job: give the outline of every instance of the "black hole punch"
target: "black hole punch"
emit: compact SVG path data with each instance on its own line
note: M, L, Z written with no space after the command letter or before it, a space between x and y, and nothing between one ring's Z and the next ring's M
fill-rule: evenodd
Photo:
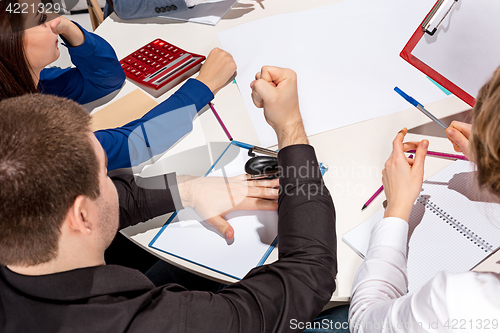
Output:
M249 174L253 176L268 176L265 178L274 178L278 177L278 172L279 170L278 165L278 161L277 157L267 156L255 156L247 161L245 165L245 171Z

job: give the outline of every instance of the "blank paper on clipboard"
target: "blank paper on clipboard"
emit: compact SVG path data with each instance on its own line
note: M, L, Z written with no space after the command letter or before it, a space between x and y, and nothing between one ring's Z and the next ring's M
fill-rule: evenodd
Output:
M484 0L446 0L437 2L434 8L443 7L442 13L431 11L426 19L432 17L440 23L432 36L419 27L401 53L402 57L445 88L473 107L479 90L489 79L494 71L500 64L500 31L499 27L500 7L500 1Z

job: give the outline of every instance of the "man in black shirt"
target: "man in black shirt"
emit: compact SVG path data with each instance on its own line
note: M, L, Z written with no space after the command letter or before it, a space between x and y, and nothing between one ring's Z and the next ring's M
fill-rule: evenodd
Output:
M168 175L158 179L166 182L166 189L154 190L138 187L132 176L117 176L110 180L106 173L105 154L89 128L90 117L74 103L49 96L25 96L0 102L0 223L0 332L291 332L294 323L311 321L328 301L335 287L336 259L335 211L328 191L324 185L313 148L308 145L299 110L295 72L288 70L265 66L252 83L254 103L263 108L267 121L275 130L279 141L280 191L278 203L278 230L279 260L275 263L254 268L244 279L225 288L217 293L188 291L178 285L154 286L142 273L123 267L105 265L103 254L118 229L173 210L175 201L195 207L206 199L190 186L172 186L176 178ZM19 126L19 119L24 119L24 126Z

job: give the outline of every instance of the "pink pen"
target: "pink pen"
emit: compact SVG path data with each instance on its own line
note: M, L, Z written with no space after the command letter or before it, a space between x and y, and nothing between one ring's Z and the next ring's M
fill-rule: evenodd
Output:
M226 127L219 116L214 107L212 103L210 101L209 105L219 123L230 141L234 140L233 139Z
M382 192L384 188L383 185L382 185L363 206L362 209L362 211L367 208L376 197ZM408 158L413 158L413 155L409 155Z
M466 157L462 155L445 153L431 151L427 151L427 155L431 156L447 158L464 160L468 161L467 157ZM410 153L414 153L417 151L415 150L411 150L407 152Z

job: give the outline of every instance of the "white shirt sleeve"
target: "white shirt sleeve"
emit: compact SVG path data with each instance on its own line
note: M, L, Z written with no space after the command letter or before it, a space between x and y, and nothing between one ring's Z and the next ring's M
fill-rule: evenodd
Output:
M349 312L351 332L477 332L482 324L485 333L499 330L500 312L500 300L494 302L499 297L492 297L493 288L500 295L500 278L498 274L468 272L461 274L440 273L420 289L411 294L407 294L407 275L406 264L408 223L400 218L386 218L376 223L372 230L370 242L366 256L355 277L351 297L351 306ZM490 323L488 330L484 327L486 323ZM490 300L484 297L489 294Z
M186 4L189 8L190 7L200 4L204 2L206 2L209 0L186 0Z

